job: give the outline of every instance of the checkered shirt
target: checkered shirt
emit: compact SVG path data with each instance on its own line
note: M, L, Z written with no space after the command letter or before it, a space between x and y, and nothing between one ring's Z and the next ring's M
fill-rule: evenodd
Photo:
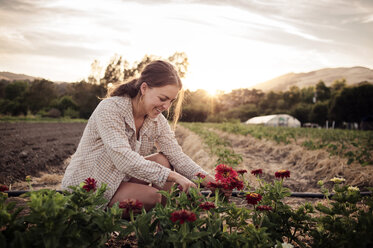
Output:
M70 163L66 169L64 177L62 181L62 188L67 190L67 186L78 185L89 177L93 178L98 182L98 186L103 183L107 184L107 190L104 195L107 200L111 199L122 181L128 181L132 178L136 178L156 185L162 187L166 181L170 172L169 169L155 162L147 160L143 157L150 154L154 147L155 143L157 144L158 152L162 152L167 158L176 171L189 179L193 179L198 172L208 174L190 158L182 152L181 148L178 144L174 134L164 116L160 114L154 119L146 118L140 130L141 144L139 152L135 152L136 142L136 132L132 110L131 98L127 97L121 97L115 96L101 101L89 119L77 149L71 159Z

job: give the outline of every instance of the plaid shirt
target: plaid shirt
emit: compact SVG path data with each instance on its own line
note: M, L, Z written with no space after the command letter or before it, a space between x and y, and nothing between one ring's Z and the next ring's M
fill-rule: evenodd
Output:
M140 130L141 145L138 153L135 152L136 142L136 132L132 110L131 98L126 97L111 97L101 101L89 119L77 149L66 169L64 177L62 181L62 188L65 189L71 185L78 185L89 177L93 178L98 182L98 186L102 183L106 183L108 187L104 198L111 199L122 181L128 181L132 178L136 178L156 185L162 187L166 181L170 172L169 169L155 162L147 160L143 157L150 154L156 142L158 151L163 153L177 172L192 180L198 172L208 174L190 158L183 153L175 138L174 132L170 128L168 122L164 116L160 114L154 119L146 118Z

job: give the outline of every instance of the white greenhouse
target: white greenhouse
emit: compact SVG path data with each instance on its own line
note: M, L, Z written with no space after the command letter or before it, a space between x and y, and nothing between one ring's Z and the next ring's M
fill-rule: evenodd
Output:
M271 126L275 127L279 126L292 127L300 127L301 125L300 121L293 117L287 114L277 114L275 115L271 115L254 117L246 121L245 124L258 124L267 126Z

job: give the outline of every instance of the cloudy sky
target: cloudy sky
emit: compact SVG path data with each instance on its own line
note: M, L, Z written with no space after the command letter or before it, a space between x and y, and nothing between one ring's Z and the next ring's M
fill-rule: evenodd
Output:
M76 81L89 77L92 62L96 59L105 67L116 53L131 63L139 60L146 54L156 55L165 58L177 52L186 52L190 63L188 73L184 81L186 87L192 89L202 88L210 91L249 87L256 84L290 72L306 72L327 67L341 67L364 66L373 69L373 0L299 0L295 1L279 0L179 0L172 1L138 0L0 0L0 71L7 71L43 77L55 81Z

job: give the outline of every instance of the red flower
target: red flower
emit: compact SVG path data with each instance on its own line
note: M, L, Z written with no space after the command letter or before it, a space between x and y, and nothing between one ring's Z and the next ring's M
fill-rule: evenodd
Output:
M278 178L282 178L282 179L286 177L290 177L290 171L286 170L280 170L276 172L275 173L275 177Z
M251 174L256 175L262 174L262 172L263 174L262 169L255 169L257 170L253 170L252 169Z
M85 185L84 183L83 188L84 189L88 192L92 190L95 191L96 189L96 187L97 183L95 179L88 177L90 178L85 179L85 183L84 181Z
M199 207L203 209L208 211L209 210L213 208L215 208L215 204L212 202L207 202L209 201L205 202L204 202L199 205Z
M9 190L9 188L5 185L0 184L0 192L4 192Z
M172 213L170 218L172 222L177 223L175 222L180 221L180 224L182 224L185 222L193 222L196 220L196 216L195 213L192 212L187 210L177 210Z
M207 176L201 173L197 173L196 176L199 178L203 179Z
M208 182L207 187L213 189L213 190L222 188L226 188L223 186L225 185L220 182L215 182L217 183L212 182Z
M139 200L135 199L127 199L119 203L119 208L121 208L128 212L131 210L135 211L134 212L138 211L142 209L143 205Z
M238 176L237 172L230 167L230 166L223 164L219 164L215 169L217 173L216 172L215 179L218 181L224 182L222 183L228 182L233 178Z
M262 197L260 194L254 193L250 193L246 195L246 199L249 205L250 204L255 205L259 202L261 201Z
M257 206L256 209L260 211L271 211L272 209L272 207L271 206L263 205L259 205L261 206Z
M241 170L237 170L237 173L241 175L245 174L246 172L247 174L247 170L243 169Z
M237 190L242 190L244 187L244 183L242 181L235 177L236 178L231 178L231 181L229 183L225 183L224 186L225 189L234 190L232 189L237 188Z

